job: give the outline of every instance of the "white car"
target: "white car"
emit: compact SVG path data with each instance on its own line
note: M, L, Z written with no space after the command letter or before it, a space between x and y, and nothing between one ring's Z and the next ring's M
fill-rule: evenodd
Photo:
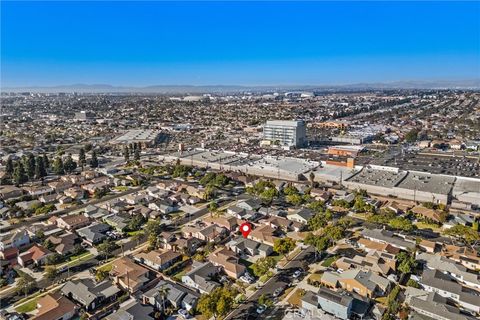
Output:
M257 307L256 312L259 314L261 314L265 312L267 308L265 305L261 305Z
M301 276L302 275L302 271L300 270L298 270L293 273L293 278L295 278L295 279Z
M179 311L178 309L178 313L182 318L186 319L189 319L190 318L190 314L184 309L180 309Z

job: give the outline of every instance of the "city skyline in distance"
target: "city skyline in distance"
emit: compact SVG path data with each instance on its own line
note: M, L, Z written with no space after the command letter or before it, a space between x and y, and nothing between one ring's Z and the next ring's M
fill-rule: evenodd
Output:
M65 87L102 87L114 90L125 88L147 91L153 87L178 86L214 87L223 86L259 87L272 86L292 87L303 86L341 86L426 88L444 87L477 88L480 77L480 24L478 20L480 3L476 2L457 3L443 2L410 3L358 2L257 3L193 2L168 3L162 2L90 2L82 3L2 2L2 25L1 80L2 88Z

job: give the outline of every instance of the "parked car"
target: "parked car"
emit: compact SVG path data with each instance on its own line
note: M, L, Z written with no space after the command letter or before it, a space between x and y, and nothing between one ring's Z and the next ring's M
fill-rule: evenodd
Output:
M264 313L266 311L267 307L264 305L259 305L256 310L257 313L260 314Z
M178 314L183 318L185 319L189 319L191 317L189 313L188 314L187 310L183 309L179 309L181 310L178 310Z
M285 288L283 286L281 287L280 287L276 289L275 290L272 295L274 297L279 297L283 292Z
M302 275L302 271L301 270L297 270L292 274L294 275L292 275L294 279L298 278Z

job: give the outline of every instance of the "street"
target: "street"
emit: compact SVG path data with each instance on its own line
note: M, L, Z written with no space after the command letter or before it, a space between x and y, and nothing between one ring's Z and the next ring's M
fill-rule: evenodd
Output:
M231 319L253 319L266 318L271 310L267 310L262 316L256 313L257 301L261 295L264 295L271 299L273 299L272 295L277 288L291 285L293 282L292 274L295 269L302 268L305 260L310 255L314 254L314 248L310 246L300 252L300 253L287 263L282 270L267 281L262 288L259 289L242 304L225 318L226 320Z

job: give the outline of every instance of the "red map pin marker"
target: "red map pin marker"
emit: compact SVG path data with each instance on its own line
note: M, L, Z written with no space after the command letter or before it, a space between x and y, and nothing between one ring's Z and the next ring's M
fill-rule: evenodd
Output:
M252 230L251 226L248 222L244 222L244 223L240 225L240 230L245 239L247 237L251 231Z

